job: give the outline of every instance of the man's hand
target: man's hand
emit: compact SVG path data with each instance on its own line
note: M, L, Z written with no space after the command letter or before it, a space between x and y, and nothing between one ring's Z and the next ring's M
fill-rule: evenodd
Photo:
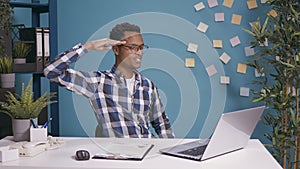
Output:
M113 47L112 46L125 44L127 42L125 41L119 41L106 38L104 39L96 40L87 42L83 45L88 51L95 50L109 50Z

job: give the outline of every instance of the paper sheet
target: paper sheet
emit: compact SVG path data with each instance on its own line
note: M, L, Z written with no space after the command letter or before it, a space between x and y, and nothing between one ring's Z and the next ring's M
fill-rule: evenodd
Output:
M202 22L200 22L197 28L197 30L198 30L204 33L206 32L209 26L206 24Z
M237 67L237 72L240 73L245 74L247 69L247 65L245 64L239 63Z
M225 64L227 64L231 59L231 58L227 53L223 52L224 53L220 56L220 60Z
M242 16L241 15L233 14L232 17L231 23L234 24L240 25L241 24Z
M193 58L185 58L185 66L188 67L195 67L195 59Z
M209 65L211 66L206 67L206 70L209 76L210 77L216 74L217 72L217 71L214 65Z
M223 22L224 20L224 13L215 13L215 21L218 22Z
M241 43L238 36L236 36L230 39L230 44L231 42L232 47L234 47L240 44Z
M229 8L231 8L234 2L234 0L224 0L223 2L223 6L225 6Z

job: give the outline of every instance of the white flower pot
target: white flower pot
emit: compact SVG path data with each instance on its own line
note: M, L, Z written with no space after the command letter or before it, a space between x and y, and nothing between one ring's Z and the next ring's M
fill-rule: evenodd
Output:
M25 64L26 62L26 58L15 58L14 61L15 64Z
M30 119L12 119L12 126L14 141L29 141L30 137L30 130L31 124Z
M0 74L0 80L1 88L11 88L15 87L15 73L11 73L9 74Z

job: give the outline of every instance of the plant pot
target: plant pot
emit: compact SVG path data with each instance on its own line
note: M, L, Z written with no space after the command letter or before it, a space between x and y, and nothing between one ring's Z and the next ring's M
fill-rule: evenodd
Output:
M12 126L14 141L29 141L30 137L30 131L31 123L30 119L12 119Z
M15 73L11 73L7 74L0 74L1 88L11 88L15 87Z
M26 62L26 58L15 58L14 60L14 64L25 64Z

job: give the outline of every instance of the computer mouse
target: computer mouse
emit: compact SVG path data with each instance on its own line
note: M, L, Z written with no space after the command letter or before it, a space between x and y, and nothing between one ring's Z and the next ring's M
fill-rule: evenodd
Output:
M86 150L77 150L76 153L75 159L81 161L85 160L89 160L90 159L90 155L88 151Z

